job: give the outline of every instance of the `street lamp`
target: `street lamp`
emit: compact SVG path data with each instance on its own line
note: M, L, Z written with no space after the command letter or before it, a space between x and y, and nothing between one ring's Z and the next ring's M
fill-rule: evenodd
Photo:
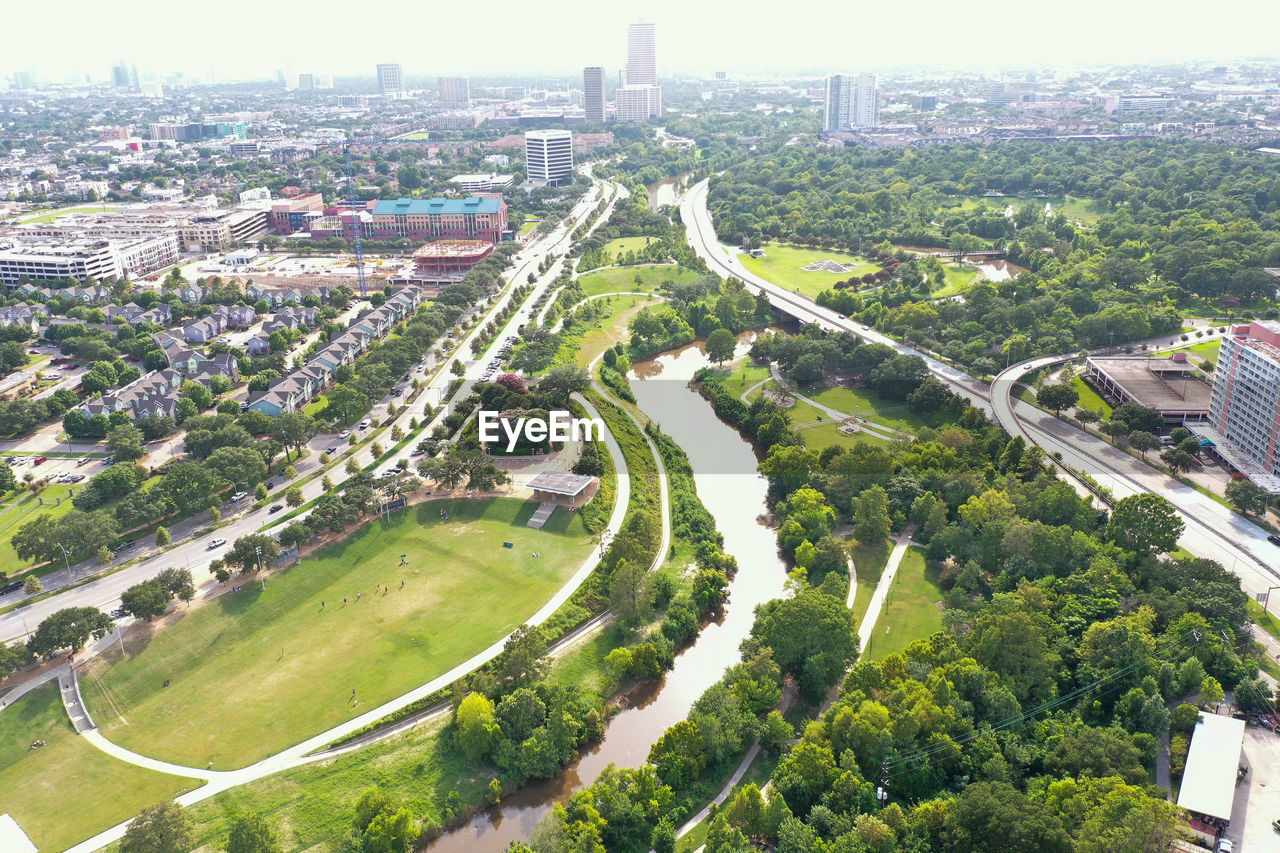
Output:
M260 574L260 581L262 585L262 588L265 592L265 568L262 562L262 551L261 546L255 546L256 560Z
M60 543L55 543L60 549L64 555L64 561L65 561L69 577L72 577L72 572L69 565L69 556L67 551L64 546Z

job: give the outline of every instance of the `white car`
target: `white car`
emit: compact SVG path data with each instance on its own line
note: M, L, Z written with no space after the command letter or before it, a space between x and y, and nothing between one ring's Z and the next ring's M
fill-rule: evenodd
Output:
M363 430L368 429L372 423L370 419L366 418L359 423L358 429Z
M228 541L224 538L214 538L207 544L207 550L212 550L226 545Z
M240 491L233 494L229 499L233 502L241 500L248 496L248 493L245 491Z
M340 434L340 438L346 438L350 436L351 432L349 429L344 429Z

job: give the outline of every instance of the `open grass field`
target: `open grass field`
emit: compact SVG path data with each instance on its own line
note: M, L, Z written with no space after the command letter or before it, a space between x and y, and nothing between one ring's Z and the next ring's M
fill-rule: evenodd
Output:
M664 281L687 282L694 280L699 276L692 271L675 265L639 265L635 266L606 268L585 272L576 279L587 296L609 293L632 291L645 291L656 290Z
M639 236L612 239L602 247L602 252L606 254L613 263L628 252L637 251L655 239L651 237Z
M587 331L575 346L574 361L581 366L586 367L606 349L621 341L630 341L628 326L630 319L645 306L661 304L659 300L650 297L635 295L622 295L607 297L596 301L607 301L607 310L597 321L598 327Z
M872 545L864 545L849 539L850 551L857 576L857 590L852 609L856 622L860 624L865 615L872 596L882 574L892 549L892 544L888 541Z
M68 484L53 484L44 489L39 496L27 491L10 494L0 506L0 571L11 575L28 567L29 562L19 559L11 544L11 538L26 523L41 514L47 514L54 518L62 516L73 508L69 495L72 486ZM60 504L56 505L58 498L63 498ZM39 503L42 497L45 504Z
M375 785L400 800L419 816L457 791L463 802L474 802L481 798L490 776L476 770L439 730L449 718L445 717L332 760L289 770L237 787L188 809L194 825L195 841L202 850L224 850L228 824L235 816L253 811L277 829L285 850L322 852L338 850L349 831L356 802L364 791Z
M1070 385L1077 390L1079 397L1077 408L1088 409L1098 413L1104 418L1111 418L1111 406L1079 376L1074 376Z
M178 763L227 769L241 766L290 746L432 679L494 643L533 614L577 568L593 547L577 515L557 511L541 531L524 526L537 504L511 499L430 501L368 526L352 539L323 549L284 573L267 578L265 589L253 578L238 591L179 616L176 623L156 631L140 630L126 636L127 660L115 654L98 659L82 682L88 707L105 734L130 749ZM398 567L401 553L408 554L409 566ZM442 507L450 512L448 522L438 518Z
M841 387L829 387L805 394L818 402L844 413L863 418L873 423L908 432L913 432L924 426L939 427L952 423L952 418L940 413L916 414L904 402L884 399L872 390Z
M740 255L739 259L748 270L778 285L785 287L811 299L816 299L818 293L833 288L834 282L880 270L877 264L867 262L865 258L836 251L816 249L803 249L773 244L763 246L764 257L752 257L746 254ZM802 268L821 259L854 265L853 269L844 273L835 273L823 271L807 271Z
M528 216L517 232L517 237L523 237L533 231L541 221L539 218Z
M18 699L0 715L0 809L10 814L40 850L61 850L129 818L142 809L195 787L199 782L143 769L112 758L75 734L63 707L56 682L51 682ZM28 747L41 738L47 745L34 751Z
M1002 212L1011 204L1015 211L1028 201L1035 202L1042 210L1046 203L1051 205L1054 212L1063 214L1069 219L1087 225L1094 225L1100 217L1108 212L1105 206L1088 199L1072 197L1026 198L1009 196L997 197L970 196L962 199L959 207L963 210L971 210L983 207Z
M1153 354L1159 356L1166 356L1176 351L1213 360L1215 364L1219 356L1221 338L1215 338L1214 340L1206 341L1183 347L1176 350L1163 350Z
M946 298L965 292L978 279L980 274L977 269L967 265L961 265L952 261L944 262L944 286L929 295L933 298Z
M930 636L942 627L942 612L937 605L943 598L943 593L937 582L937 572L927 567L923 550L917 547L907 548L895 577L868 647L864 652L864 658L878 660L903 650L912 642Z
M738 398L762 381L770 378L771 374L768 365L754 364L746 359L742 359L733 366L732 370L720 372L725 389Z
M23 224L31 224L50 223L64 215L75 213L102 212L105 207L101 204L91 204L61 208L22 218Z

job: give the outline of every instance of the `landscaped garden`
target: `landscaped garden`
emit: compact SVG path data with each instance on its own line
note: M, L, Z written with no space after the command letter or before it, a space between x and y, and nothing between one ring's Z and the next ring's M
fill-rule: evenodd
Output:
M111 652L94 661L81 681L87 706L106 735L129 749L177 763L223 769L242 766L294 744L431 680L496 642L535 613L576 570L594 547L577 515L557 511L540 531L524 526L537 504L510 499L430 501L368 526L349 540L326 547L279 575L246 579L238 591L176 617L174 624L159 629L137 628L126 637L127 660Z
M866 261L863 257L832 250L800 248L767 243L763 248L764 256L754 257L747 254L740 255L739 259L746 269L774 283L814 300L821 291L832 289L836 282L878 271L881 265ZM804 269L824 260L848 266L843 272Z

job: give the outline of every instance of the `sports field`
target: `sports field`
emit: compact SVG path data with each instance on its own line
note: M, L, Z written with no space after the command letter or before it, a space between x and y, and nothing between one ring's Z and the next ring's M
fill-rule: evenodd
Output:
M181 764L227 769L243 766L303 740L431 680L494 643L533 615L581 564L593 546L578 516L558 510L541 531L524 526L537 504L510 499L431 501L370 525L350 540L324 549L281 574L267 577L265 591L255 577L239 590L179 616L176 623L156 631L136 630L126 637L127 660L115 653L96 660L82 679L87 706L106 735L131 750ZM408 566L400 568L400 554L407 554ZM441 521L440 509L448 509L449 521Z
M878 271L881 267L861 257L830 250L798 248L773 244L763 246L764 257L754 257L744 254L738 256L744 267L769 281L814 300L820 292L833 288L835 282ZM853 266L848 272L807 271L803 268L819 261L832 261Z
M9 813L40 850L61 850L129 818L142 809L195 787L199 782L143 769L113 758L75 734L61 702L57 682L51 682L20 698L0 714L0 813ZM41 739L46 745L33 751L30 745Z
M945 595L937 583L937 571L927 568L923 550L917 547L910 547L904 555L867 648L863 652L864 659L879 660L889 655L903 651L911 642L928 637L942 628L942 610L938 605Z
M11 575L26 569L31 563L18 558L11 543L12 537L23 525L42 514L57 518L74 508L69 498L72 486L67 484L53 484L42 490L39 496L29 491L10 492L0 506L0 571ZM60 504L56 505L58 498L63 498ZM42 497L45 503L39 502Z

